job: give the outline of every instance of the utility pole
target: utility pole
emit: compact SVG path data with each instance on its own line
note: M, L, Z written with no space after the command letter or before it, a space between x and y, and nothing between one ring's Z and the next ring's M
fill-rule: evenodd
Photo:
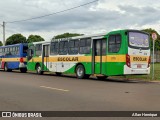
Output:
M5 46L5 22L4 21L2 26L3 28L3 46Z

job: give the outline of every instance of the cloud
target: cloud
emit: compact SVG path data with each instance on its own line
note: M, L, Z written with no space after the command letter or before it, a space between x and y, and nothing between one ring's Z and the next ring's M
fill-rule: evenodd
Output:
M140 29L144 28L148 26L152 26L159 31L159 28L155 26L160 24L160 17L159 15L160 11L159 2L155 1L151 7L151 2L142 0L140 1L136 0L128 2L128 0L124 0L123 2L119 2L118 0L114 0L110 1L106 0L99 0L98 2L93 4L69 11L58 14L40 19L37 19L29 21L11 24L6 24L7 36L11 35L15 33L23 33L24 35L28 35L33 33L38 34L43 36L47 39L50 39L54 35L66 32L74 32L87 34L92 33L99 33L103 31L110 31L116 29L127 29L131 28L136 29ZM0 14L0 21L12 21L31 18L59 11L66 9L86 3L86 1L82 0L75 0L77 1L72 0L68 1L68 0L59 1L55 0L7 0L3 1L0 1L0 5L1 9Z

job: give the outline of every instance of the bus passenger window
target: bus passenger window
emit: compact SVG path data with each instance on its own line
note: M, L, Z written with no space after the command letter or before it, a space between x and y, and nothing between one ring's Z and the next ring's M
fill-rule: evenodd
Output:
M108 45L108 52L112 53L116 53L119 52L121 45L121 35L111 35L109 36Z
M59 46L58 42L52 42L50 48L50 54L53 55L57 55L58 54L58 50Z
M19 46L15 47L15 55L19 55L19 47L17 47Z
M100 53L101 49L101 42L102 41L98 40L96 42L96 47L95 56L100 56L101 52Z
M68 54L68 41L60 41L59 45L60 45L59 49L59 53L60 55L64 55Z
M5 55L5 48L2 48L2 55Z
M79 40L73 40L69 41L69 54L78 54L79 50L78 48L79 44Z
M91 39L89 38L84 38L86 39L82 39L80 40L79 49L80 50L79 53L82 54L89 54L91 49Z
M106 39L103 39L102 42L102 55L106 55Z
M36 56L40 56L42 52L42 44L37 44L36 47Z

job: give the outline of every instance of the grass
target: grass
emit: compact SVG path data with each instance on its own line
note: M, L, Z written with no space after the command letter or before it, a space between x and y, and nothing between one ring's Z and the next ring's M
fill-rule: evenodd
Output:
M160 81L160 63L155 63L154 66L155 67L154 72L154 79L152 80L153 68L153 64L151 64L151 70L149 75L131 75L123 76L120 78L133 79L142 80L151 81Z

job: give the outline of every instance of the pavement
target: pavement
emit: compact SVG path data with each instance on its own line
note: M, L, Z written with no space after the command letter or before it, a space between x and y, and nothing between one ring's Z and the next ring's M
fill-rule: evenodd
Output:
M104 80L97 80L96 78L84 79L78 79L73 76L61 75L63 76L57 76L53 74L38 75L34 73L21 73L16 71L12 72L8 72L0 71L0 111L160 111L160 105L159 103L160 99L160 83L152 83L143 81L129 80L108 79Z

